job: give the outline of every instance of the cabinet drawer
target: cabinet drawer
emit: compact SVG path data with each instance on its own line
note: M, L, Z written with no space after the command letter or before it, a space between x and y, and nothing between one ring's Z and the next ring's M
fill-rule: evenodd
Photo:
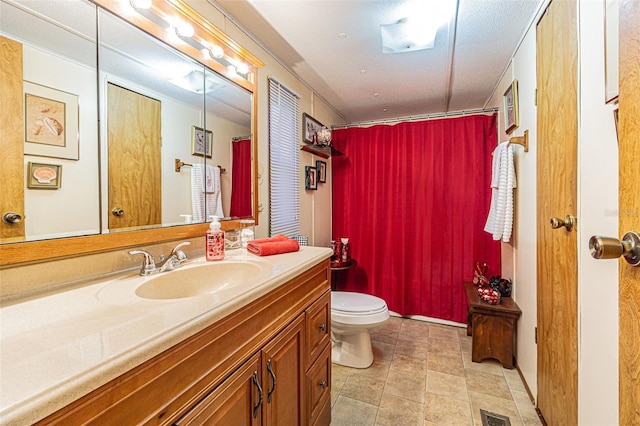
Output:
M309 419L309 424L315 424L317 419L322 415L328 400L330 400L331 382L331 344L326 344L320 355L313 365L309 369L306 374L307 388L307 395Z
M306 311L306 327L307 365L311 364L323 350L325 345L330 342L330 292L327 292L313 303Z

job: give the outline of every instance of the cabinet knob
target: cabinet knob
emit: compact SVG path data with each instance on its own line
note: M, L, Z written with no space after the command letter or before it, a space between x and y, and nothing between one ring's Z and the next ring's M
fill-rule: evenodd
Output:
M319 329L322 331L326 331L327 327L326 328L326 324L322 323L324 324L320 324Z
M326 389L328 386L328 385L327 381L323 381L319 383L319 385L322 389Z

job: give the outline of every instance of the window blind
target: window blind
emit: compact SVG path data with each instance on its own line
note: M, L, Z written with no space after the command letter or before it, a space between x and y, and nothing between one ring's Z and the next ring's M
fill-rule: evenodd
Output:
M299 97L276 80L269 78L269 185L270 213L269 223L270 235L272 236L280 233L292 238L299 234L300 205L299 198L299 152L298 141L301 136L299 121Z

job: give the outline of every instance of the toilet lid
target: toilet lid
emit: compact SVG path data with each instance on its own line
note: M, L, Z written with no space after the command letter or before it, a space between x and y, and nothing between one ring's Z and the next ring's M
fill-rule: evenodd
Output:
M334 311L348 312L354 314L361 314L376 313L387 310L386 302L382 299L371 295L361 293L349 292L339 292L335 291L331 293L331 309Z

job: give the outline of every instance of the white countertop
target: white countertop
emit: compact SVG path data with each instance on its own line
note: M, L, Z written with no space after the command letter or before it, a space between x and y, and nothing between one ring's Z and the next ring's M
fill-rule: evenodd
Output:
M155 300L139 298L134 292L138 286L158 275L142 278L133 271L107 280L93 282L85 286L49 295L0 308L0 424L32 424L205 328L270 291L330 256L332 252L327 248L302 246L298 252L262 257L249 254L243 249L228 251L224 262L235 261L261 264L261 274L250 283L226 292L224 298L211 294L168 300ZM206 262L200 257L179 269L195 267Z

